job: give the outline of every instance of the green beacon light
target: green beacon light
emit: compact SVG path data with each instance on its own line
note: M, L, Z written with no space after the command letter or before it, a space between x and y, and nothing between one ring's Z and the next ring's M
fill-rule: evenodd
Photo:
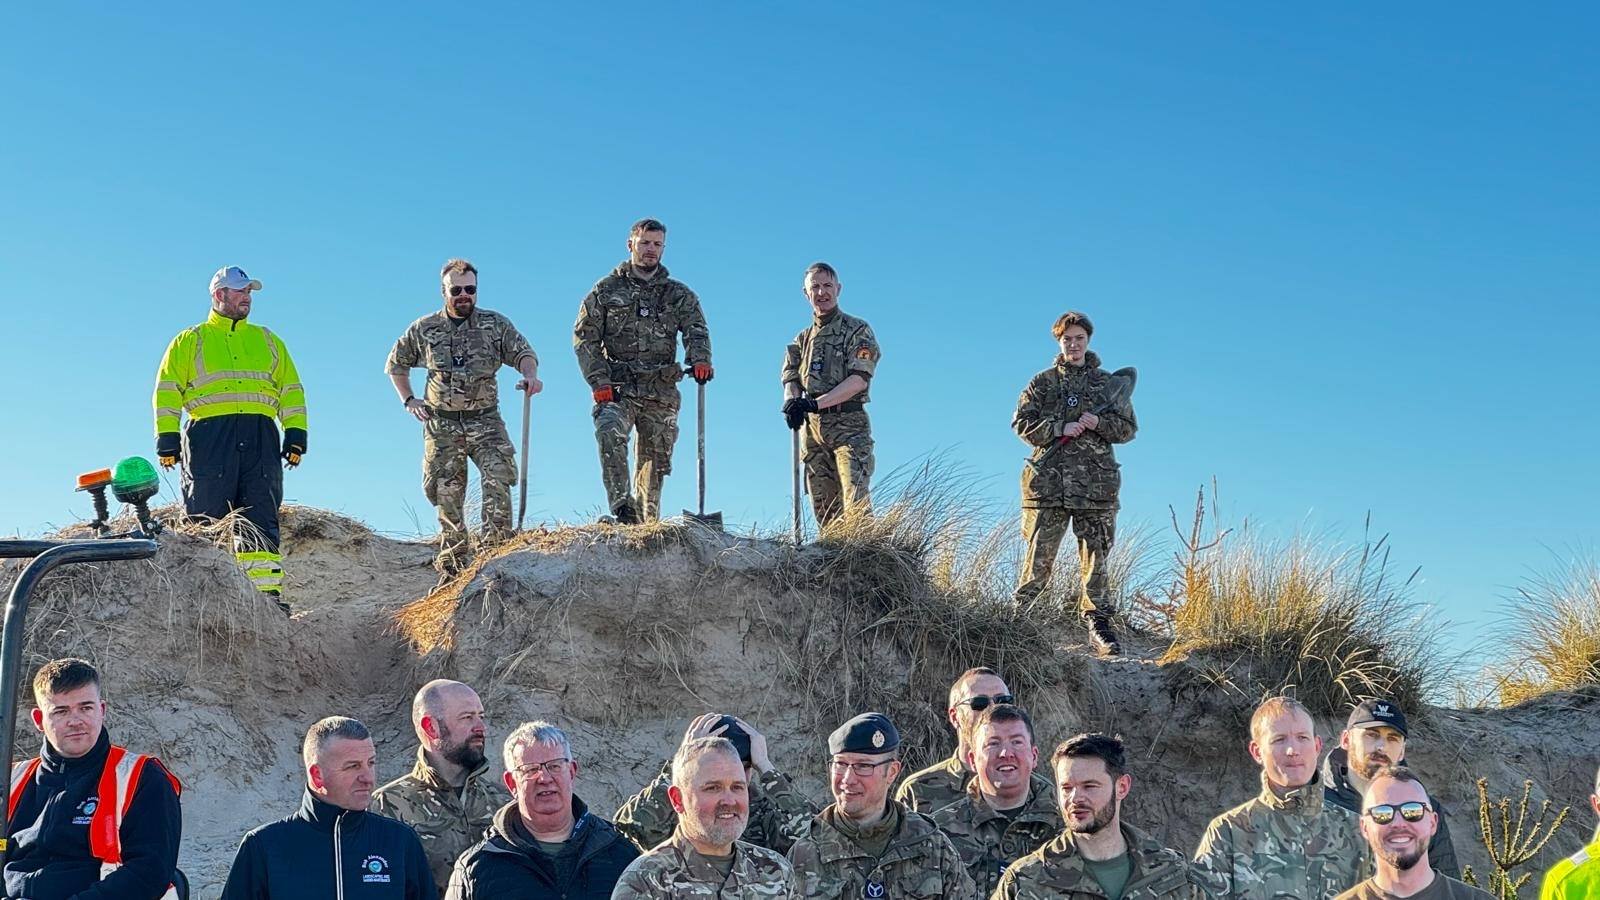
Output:
M115 467L112 479L112 492L119 502L130 504L141 507L159 491L159 478L152 463L141 457L133 456L122 459Z

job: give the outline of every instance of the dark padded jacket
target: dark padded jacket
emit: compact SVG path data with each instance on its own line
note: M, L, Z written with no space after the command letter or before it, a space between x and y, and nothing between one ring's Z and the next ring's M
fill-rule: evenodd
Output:
M5 896L44 900L154 900L162 895L174 878L182 827L179 799L161 765L149 762L142 770L121 829L122 866L101 880L101 862L90 853L89 824L98 794L99 782L112 742L103 728L95 746L81 758L64 758L45 740L38 769L19 799L11 821L11 846L4 863Z
M289 817L254 829L242 840L222 894L222 900L299 900L316 897L325 900L438 900L437 889L421 842L410 826L377 813L347 810L325 802L307 790L299 810Z
M451 876L445 900L608 900L625 868L640 854L636 847L605 820L589 814L585 803L573 796L572 805L575 827L564 854L574 854L570 876L563 884L556 864L540 849L521 834L513 819L519 816L515 800L498 810L484 840L470 848L458 861Z

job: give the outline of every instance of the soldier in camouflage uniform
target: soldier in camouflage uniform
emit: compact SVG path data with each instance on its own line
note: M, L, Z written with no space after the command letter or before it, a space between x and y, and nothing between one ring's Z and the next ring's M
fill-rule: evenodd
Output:
M1013 862L1043 845L1062 829L1062 821L1056 807L1056 793L1047 785L1041 789L1032 778L1039 759L1030 716L1018 706L1004 704L987 707L980 715L972 731L973 750L968 754L975 776L968 785L965 796L934 814L934 821L953 843L982 897L992 893L1005 869Z
M481 479L483 542L490 545L512 536L511 488L518 480L515 452L498 409L497 373L501 365L514 366L522 375L515 388L533 394L543 389L537 376L538 358L529 344L504 315L476 307L477 270L468 260L451 259L441 272L444 309L414 321L392 347L386 367L406 410L422 423L424 431L423 487L428 500L436 507L442 540L435 566L443 577L453 576L472 561L464 519L469 457L477 465ZM409 369L421 366L428 370L424 400L414 397Z
M698 298L685 284L671 278L661 262L667 229L656 219L643 219L632 226L627 244L631 257L597 283L583 301L574 328L574 348L582 374L590 386L595 404L593 411L603 481L611 513L621 525L659 519L661 483L671 471L672 452L677 438L680 395L676 384L684 375L675 355L680 333L693 378L702 385L713 378L709 333ZM629 434L637 432L635 471L630 492L628 457Z
M835 802L813 819L808 835L795 843L789 855L809 900L835 900L863 898L874 900L933 900L976 900L975 886L953 845L930 819L888 798L889 788L900 772L898 731L885 716L869 712L850 720L830 735L830 783Z
M680 819L671 837L638 858L624 872L613 893L612 900L678 900L685 897L718 900L799 900L799 883L793 869L781 854L738 840L748 819L748 795L744 767L731 742L721 737L698 737L682 744L674 757L670 800Z
M942 808L963 798L973 775L967 759L971 749L971 729L981 711L996 703L1013 703L1015 699L1004 681L995 670L987 667L975 667L964 672L949 688L946 716L957 736L957 748L950 758L915 772L902 782L895 795L896 800L915 811L930 816ZM1031 777L1035 792L1051 789L1049 778L1036 771Z
M1325 801L1323 789L1317 780L1317 760L1321 745L1311 716L1304 706L1289 698L1275 697L1264 702L1252 715L1250 753L1262 767L1260 795L1212 819L1194 856L1214 896L1231 900L1276 900L1283 897L1327 900L1354 886L1370 872L1370 853L1359 833L1355 814Z
M825 527L845 512L870 512L870 482L874 467L873 442L866 406L870 382L882 353L868 323L840 311L837 300L841 289L836 272L827 262L816 262L806 270L803 289L814 311L814 320L786 349L781 375L786 397L782 412L790 429L800 430L808 489L819 527Z
M1052 755L1051 766L1058 782L1060 814L1067 826L1050 842L1013 863L1002 876L990 900L1198 900L1208 896L1202 878L1183 855L1155 841L1120 819L1120 806L1131 789L1132 777L1127 773L1125 750L1120 739L1102 734L1082 734L1063 742Z
M418 834L441 895L446 888L452 867L463 852L479 840L508 796L488 774L489 764L485 751L486 738L484 708L476 692L469 685L439 678L423 686L413 699L412 722L419 741L416 763L409 774L380 787L372 794L372 810L409 824Z
M1121 650L1109 620L1114 611L1106 589L1106 560L1112 550L1121 477L1112 445L1133 440L1138 426L1129 400L1097 413L1107 402L1114 384L1096 354L1087 349L1094 327L1086 315L1073 311L1060 316L1051 329L1062 350L1052 367L1035 375L1019 399L1012 422L1013 430L1034 450L1021 475L1023 534L1027 547L1017 601L1025 603L1034 599L1048 582L1059 546L1070 526L1081 548L1080 564L1088 573L1079 602L1093 641L1101 651L1113 656ZM1047 450L1062 444L1047 463L1038 463Z
M798 837L806 833L817 810L771 762L765 737L741 719L711 712L693 720L684 735L684 742L707 736L725 737L733 744L745 766L750 785L749 822L740 840L785 854ZM622 804L615 816L616 828L642 850L647 850L669 838L677 825L678 817L669 800L672 762L668 760L657 778Z

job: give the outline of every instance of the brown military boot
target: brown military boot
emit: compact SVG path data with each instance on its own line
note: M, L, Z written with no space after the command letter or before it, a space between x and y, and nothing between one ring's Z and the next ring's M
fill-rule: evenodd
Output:
M1101 655L1109 657L1121 656L1120 643L1112 627L1110 615L1096 614L1086 618L1090 642Z

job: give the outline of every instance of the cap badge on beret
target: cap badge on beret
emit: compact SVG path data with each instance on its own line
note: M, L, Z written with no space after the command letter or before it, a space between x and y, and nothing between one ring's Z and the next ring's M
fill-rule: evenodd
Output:
M885 736L881 730L874 730L871 739L872 745L876 748L882 748L886 741Z

